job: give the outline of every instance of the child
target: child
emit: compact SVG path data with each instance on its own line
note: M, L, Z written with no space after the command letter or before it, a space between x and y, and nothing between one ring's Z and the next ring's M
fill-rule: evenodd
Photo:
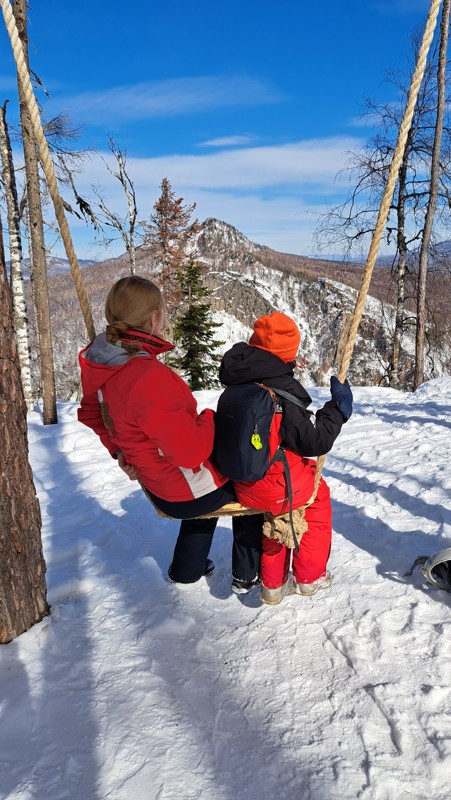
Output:
M306 457L323 455L330 450L342 427L352 414L352 395L348 382L341 384L336 377L331 379L331 399L317 412L314 425L311 413L307 409L311 402L310 396L293 375L300 339L300 332L294 321L283 313L275 312L257 319L249 344L237 343L223 356L219 376L224 385L239 385L252 381L289 392L302 401L303 408L281 397L282 415L279 434L281 446L285 448L289 463L295 508L305 504L312 496L316 467L316 463ZM305 510L305 519L309 527L300 540L299 553L290 550L279 541L263 537L260 578L262 585L261 600L268 604L277 604L289 593L309 595L331 586L332 576L326 567L330 552L332 528L330 493L327 484L321 478L315 501ZM287 488L282 463L278 460L269 469L262 480L252 483L235 483L235 489L239 502L248 507L267 510L275 515L288 510ZM289 578L291 552L292 556L293 583Z
M161 336L165 320L165 306L161 290L148 279L131 275L117 280L108 294L105 310L108 327L80 355L83 394L78 419L93 430L130 479L139 479L158 508L167 515L182 520L168 575L172 582L192 583L211 573L215 565L208 557L217 518L195 519L236 500L232 484L219 473L209 459L214 440L214 411L207 409L198 415L196 400L186 383L168 366L158 361L156 357L174 348ZM262 516L257 514L233 519L232 571L234 578L233 591L247 592L257 584L261 544Z

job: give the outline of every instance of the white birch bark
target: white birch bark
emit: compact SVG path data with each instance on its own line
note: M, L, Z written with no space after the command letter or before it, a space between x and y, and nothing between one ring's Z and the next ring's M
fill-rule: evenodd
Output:
M32 132L33 128L25 98L25 93L19 79L19 99L27 190L28 210L30 217L30 224L32 259L32 274L33 292L39 342L41 387L43 402L43 421L44 425L57 423L56 390L55 385L51 326L45 252L45 242L40 189L40 181L36 143ZM27 7L27 0L12 0L12 8L24 49L25 60L28 66Z
M425 345L426 329L426 298L428 259L430 250L435 212L436 212L440 174L440 159L446 101L446 78L451 0L444 0L442 10L439 61L437 73L438 98L437 105L437 113L432 154L429 199L426 213L419 259L417 307L417 326L416 333L414 391L418 388L424 380Z
M17 191L10 140L6 120L6 104L0 108L0 151L2 167L2 176L5 192L9 233L9 245L11 269L11 291L12 295L14 327L20 367L21 378L25 401L29 410L32 405L31 363L27 311L22 268L22 249Z

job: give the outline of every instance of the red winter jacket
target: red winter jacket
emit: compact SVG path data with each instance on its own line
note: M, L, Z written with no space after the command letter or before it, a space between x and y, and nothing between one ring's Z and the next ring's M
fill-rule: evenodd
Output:
M95 432L112 455L121 450L127 462L135 466L142 484L153 494L168 501L181 502L204 496L224 484L226 480L208 460L213 447L214 431L214 415L210 408L198 415L196 400L186 383L171 369L157 360L155 356L174 347L158 337L139 331L130 331L122 337L139 342L144 350L132 359L124 349L106 341L105 334L100 334L79 356L83 394L77 418Z

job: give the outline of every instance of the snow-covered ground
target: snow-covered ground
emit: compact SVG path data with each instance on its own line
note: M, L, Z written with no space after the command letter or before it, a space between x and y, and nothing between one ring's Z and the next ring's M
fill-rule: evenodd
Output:
M189 588L168 584L166 573L179 524L158 517L135 483L130 483L90 431L76 422L76 404L61 405L59 426L43 427L34 412L29 420L31 458L43 516L43 534L51 615L15 641L0 648L0 797L15 800L347 800L449 800L451 793L451 594L426 587L418 569L410 579L403 576L418 554L431 554L451 544L451 377L429 382L412 395L375 387L355 389L355 412L327 459L325 473L333 494L334 539L330 565L335 577L332 590L311 598L291 597L275 608L260 605L258 591L240 598L230 593L230 519L220 519L211 552L217 566L212 576ZM216 392L199 394L200 406L215 405ZM328 397L327 389L312 389L316 408Z

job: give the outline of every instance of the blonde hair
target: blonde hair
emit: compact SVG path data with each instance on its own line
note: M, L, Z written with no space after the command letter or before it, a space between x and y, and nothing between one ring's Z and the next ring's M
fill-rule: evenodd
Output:
M161 312L163 324L166 319L166 312L164 300L162 293L158 286L148 279L134 275L119 279L111 288L106 300L105 309L105 316L108 323L106 330L106 337L109 342L114 343L121 339L121 335L131 329L140 329L147 325L152 312ZM124 342L120 344L132 355L141 350L141 345L137 342Z

